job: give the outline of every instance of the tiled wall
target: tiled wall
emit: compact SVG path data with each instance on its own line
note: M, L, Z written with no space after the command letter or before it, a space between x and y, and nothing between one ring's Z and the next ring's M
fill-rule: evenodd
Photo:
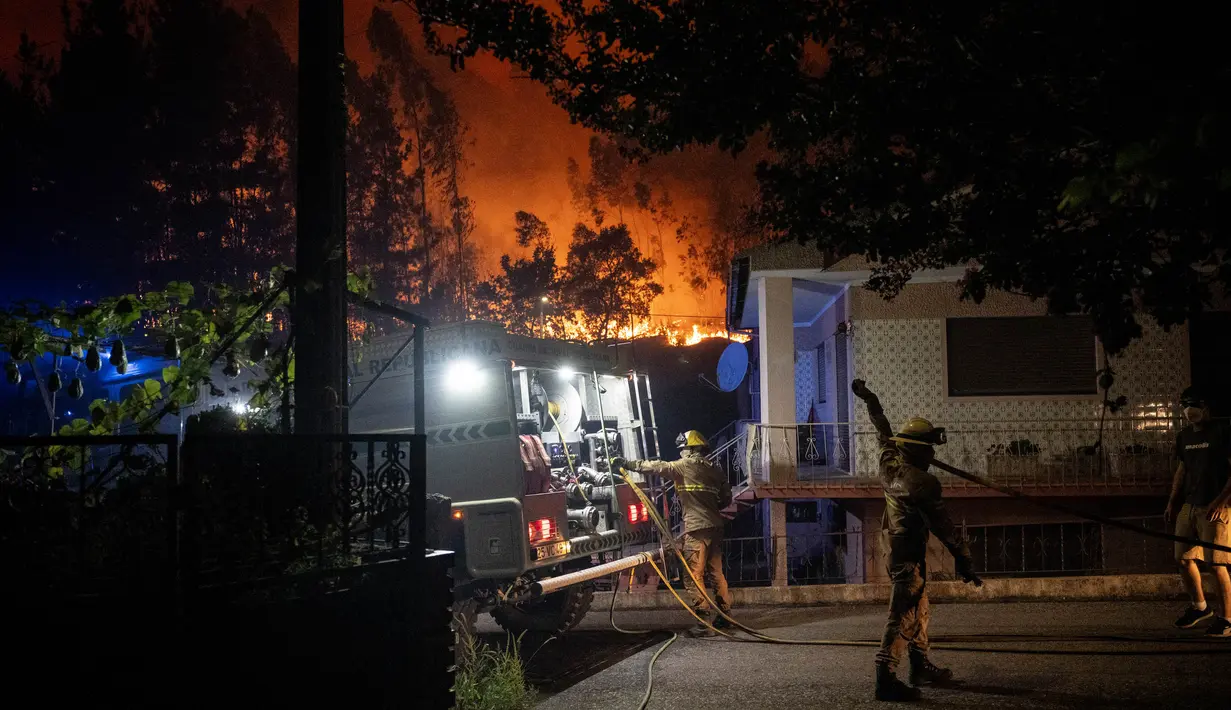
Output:
M1101 408L1097 399L991 399L949 400L944 389L945 362L944 343L945 319L916 319L912 320L861 320L854 322L854 376L864 379L880 396L881 401L894 423L909 416L921 416L940 423L1097 418ZM1133 407L1173 403L1190 378L1186 331L1175 327L1169 334L1152 324L1145 327L1145 336L1128 347L1123 355L1112 360L1117 379L1111 396L1127 395L1132 413ZM866 410L857 407L858 421L867 422Z

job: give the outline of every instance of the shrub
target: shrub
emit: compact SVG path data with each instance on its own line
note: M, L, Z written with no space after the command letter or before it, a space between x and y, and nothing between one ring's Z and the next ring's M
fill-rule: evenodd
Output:
M523 663L518 652L516 639L511 638L504 649L494 648L480 642L471 635L465 633L459 642L464 644L454 680L455 710L523 710L532 707L533 692L526 683Z

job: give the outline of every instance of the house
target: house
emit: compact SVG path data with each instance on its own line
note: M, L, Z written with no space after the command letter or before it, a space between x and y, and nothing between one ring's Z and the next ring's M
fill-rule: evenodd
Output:
M750 333L752 420L738 443L739 455L726 452L740 499L759 509L774 584L796 583L799 549L818 546L797 541L787 518L798 521L801 502L821 500L818 533L832 536L821 554L844 559L846 581L877 581L885 579L880 532L884 503L877 475L877 439L862 403L850 394L850 381L860 377L878 394L893 426L918 415L948 429L948 444L938 448L939 459L1026 492L1111 517L1158 527L1174 468L1172 450L1179 421L1178 394L1194 380L1227 391L1208 353L1227 329L1225 316L1168 331L1149 323L1142 338L1109 362L1116 377L1109 395L1127 397L1128 406L1118 413L1104 413L1097 375L1105 360L1089 318L1047 316L1044 303L1002 292L990 293L981 305L959 299L955 284L963 269L921 271L892 302L864 288L870 265L859 256L835 260L807 245L766 245L741 254L732 263L727 313L729 328ZM978 571L987 575L1043 575L1172 570L1170 545L1039 508L942 472L949 511L970 540ZM934 577L953 573L953 560L934 539L928 566Z

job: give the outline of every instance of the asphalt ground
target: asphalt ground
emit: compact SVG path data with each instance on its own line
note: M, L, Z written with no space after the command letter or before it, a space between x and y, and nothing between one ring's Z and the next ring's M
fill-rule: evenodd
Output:
M1231 708L1231 639L1206 640L1200 628L1181 632L1171 626L1183 605L1151 602L1052 602L989 604L937 604L932 607L931 642L975 647L977 653L934 649L933 662L952 668L961 684L951 689L925 689L922 706L952 708ZM887 707L871 698L874 648L798 646L740 643L722 639L692 639L681 636L658 660L650 708L860 708ZM645 689L649 658L672 631L688 628L690 619L684 612L615 612L620 627L653 632L639 637L612 632L606 609L594 609L573 634L549 642L527 639L522 643L530 678L539 689L539 708L569 710L637 708ZM879 640L886 610L872 606L736 609L741 622L783 638ZM490 619L479 629L491 632Z

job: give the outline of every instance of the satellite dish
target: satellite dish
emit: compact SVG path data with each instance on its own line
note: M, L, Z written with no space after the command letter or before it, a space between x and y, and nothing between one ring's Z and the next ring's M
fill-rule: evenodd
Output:
M748 352L745 343L732 342L725 349L720 358L717 369L717 377L719 389L725 392L731 392L738 388L743 381L747 374L749 362Z

